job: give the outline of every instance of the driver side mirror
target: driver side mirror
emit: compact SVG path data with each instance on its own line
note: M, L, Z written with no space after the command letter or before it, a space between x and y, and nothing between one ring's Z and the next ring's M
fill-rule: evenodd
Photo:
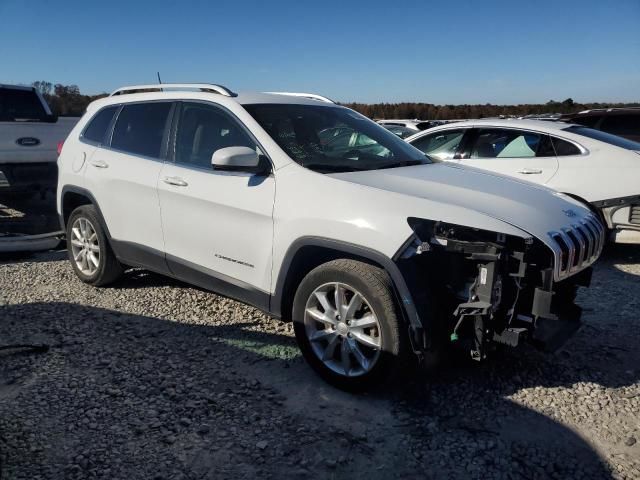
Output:
M236 146L234 147L228 147L220 149L214 152L211 159L212 166L214 170L242 172L252 173L257 175L266 176L271 172L271 165L266 156L258 154L255 150L245 146Z

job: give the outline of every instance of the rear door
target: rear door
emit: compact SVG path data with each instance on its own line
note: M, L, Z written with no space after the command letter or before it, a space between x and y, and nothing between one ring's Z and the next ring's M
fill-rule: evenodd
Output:
M478 128L474 130L460 161L463 164L542 184L546 184L556 173L558 169L558 163L553 146L548 135L542 133L509 128L492 128Z
M100 146L89 156L85 176L85 185L94 196L101 210L118 254L133 264L144 264L160 271L166 270L157 185L166 150L173 102L168 102L125 103L116 116L112 132L104 147Z

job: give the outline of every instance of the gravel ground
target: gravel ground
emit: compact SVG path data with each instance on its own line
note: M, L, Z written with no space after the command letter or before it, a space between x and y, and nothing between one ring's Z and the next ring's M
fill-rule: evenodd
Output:
M134 270L112 288L96 289L77 281L62 252L19 259L0 258L0 344L45 343L52 346L47 353L0 352L0 455L2 479L53 479L348 478L384 479L391 478L640 478L640 323L640 248L612 248L597 265L592 288L581 292L577 301L585 308L584 326L563 350L551 356L528 350L502 352L483 364L453 365L400 386L355 396L332 389L317 378L300 358L289 325L283 324L250 307L154 274Z

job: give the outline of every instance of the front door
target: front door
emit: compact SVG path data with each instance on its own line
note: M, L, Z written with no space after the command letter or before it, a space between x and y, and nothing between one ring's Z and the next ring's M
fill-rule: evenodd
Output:
M159 194L167 260L171 269L176 276L227 295L257 304L267 301L271 282L271 269L275 180L273 176L257 176L250 173L213 170L211 162L212 154L219 149L232 146L245 146L258 149L256 142L229 112L211 103L182 102L179 107L173 145L173 162L165 164L160 175Z

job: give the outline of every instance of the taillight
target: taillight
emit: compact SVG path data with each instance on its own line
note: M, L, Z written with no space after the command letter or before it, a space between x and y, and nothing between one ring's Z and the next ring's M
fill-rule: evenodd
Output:
M58 157L60 155L64 144L64 140L57 142L57 153Z

